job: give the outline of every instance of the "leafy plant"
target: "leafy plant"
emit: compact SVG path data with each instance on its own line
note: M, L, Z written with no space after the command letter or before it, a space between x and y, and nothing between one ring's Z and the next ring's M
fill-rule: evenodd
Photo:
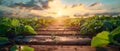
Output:
M22 46L16 45L14 41L12 39L18 35L20 35L24 36L26 33L26 35L31 34L36 34L38 33L34 30L37 29L39 27L43 26L47 26L49 24L54 20L50 18L46 19L48 18L36 18L38 17L32 18L12 18L8 17L10 18L6 17L1 17L0 20L0 45L4 45L10 43L10 44L14 44L15 45L11 47L10 51L16 51L20 49L22 51L34 51L34 49L30 47L26 46Z
M109 38L108 34L109 36L109 32L108 31L104 31L100 33L99 33L94 37L93 38L91 42L91 46L97 46L98 47L108 45L110 43Z
M10 43L8 39L4 37L0 37L0 45L4 45L8 43Z
M109 36L111 42L117 45L120 45L120 42L118 38L120 37L120 26L118 27L114 30L113 30Z
M102 31L104 32L99 33L94 37L93 38L91 42L91 46L99 47L108 45L110 43L117 44L115 45L120 45L120 43L117 39L116 41L116 37L118 39L120 35L120 26L118 27L112 31L111 32L107 31ZM118 37L118 35L119 35L119 36Z
M37 34L31 26L27 25L25 25L24 28L24 32L33 34Z
M9 22L11 22L11 26L13 26L14 27L19 25L19 23L20 25L19 20L15 19L13 19Z
M4 36L7 31L9 30L9 26L4 24L0 24L0 36Z
M26 46L22 46L21 49L23 51L34 51L34 49L30 47Z
M114 30L110 33L113 35L113 36L120 33L120 26L118 27Z
M18 50L25 51L34 51L34 49L28 46L20 46L20 47L17 45L15 45L11 47L10 50L11 51L20 51Z
M3 17L1 18L0 19L0 45L5 45L10 43L11 44L12 43L13 45L13 42L16 43L11 39L18 35L23 34L24 30L23 32L24 29L25 31L26 32L30 34L36 34L36 33L32 27L28 25L23 24L26 22L22 21L21 23L21 19L15 18L11 18ZM21 51L34 51L33 48L27 47L28 46L22 46L23 48L23 50ZM32 50L30 50L30 49L31 49ZM16 51L16 50L15 49L15 51Z
M15 45L11 47L10 50L11 51L19 51L19 47L16 45Z
M30 47L26 46L13 45L10 49L10 51L20 51L18 50L25 51L34 51L34 49ZM0 37L0 45L4 45L10 43L12 43L9 39L4 37ZM19 47L20 47L20 48L19 49Z
M79 31L83 34L91 33L92 34L96 34L103 31L111 31L118 27L119 26L120 26L118 23L120 23L119 20L120 19L116 19L120 17L113 18L115 17L104 17L106 16L101 17L97 16L92 16L94 17L87 18L83 18L84 22L83 21L79 29L81 30Z
M81 23L79 22L83 19L81 18L68 18L70 19L66 19L66 26L73 26L77 27L80 26Z
M12 18L8 17L10 18L6 17L1 17L0 20L0 45L4 45L10 43L10 44L14 44L15 45L11 47L10 50L11 51L16 51L20 49L22 51L34 51L34 49L30 47L26 46L22 46L16 45L14 41L12 40L15 36L20 35L24 36L24 34L28 34L26 35L31 34L36 34L38 33L34 30L38 28L38 27L45 26L46 26L52 22L54 20L51 18L36 18L38 17L32 18Z

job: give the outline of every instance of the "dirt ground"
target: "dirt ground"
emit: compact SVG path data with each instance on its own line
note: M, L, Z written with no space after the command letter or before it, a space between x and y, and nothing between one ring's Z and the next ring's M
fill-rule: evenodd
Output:
M97 48L89 46L79 46L71 45L73 46L69 45L29 45L34 48L35 48L35 51L120 51L119 49L115 48L106 47L102 48Z

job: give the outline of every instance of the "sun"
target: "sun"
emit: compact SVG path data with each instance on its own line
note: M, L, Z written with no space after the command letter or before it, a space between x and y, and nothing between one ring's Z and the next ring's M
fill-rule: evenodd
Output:
M63 10L61 9L60 8L57 12L56 16L59 17L63 16L64 14Z
M59 17L63 15L63 13L61 11L57 13L58 18Z

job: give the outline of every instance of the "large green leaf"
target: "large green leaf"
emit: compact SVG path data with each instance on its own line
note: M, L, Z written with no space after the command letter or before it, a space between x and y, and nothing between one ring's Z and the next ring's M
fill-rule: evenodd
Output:
M26 46L22 46L21 49L23 51L34 51L34 48L33 48Z
M110 41L106 40L96 37L95 37L92 39L91 46L97 47L101 47L109 44L109 42Z
M103 31L103 32L97 34L96 37L100 37L98 38L109 40L109 36L107 35L111 34L107 31Z
M24 32L32 34L37 34L35 30L30 26L29 25L25 25L24 28Z
M94 36L91 42L91 46L99 47L107 45L110 43L109 38L109 32L105 31L104 31L100 33L99 32L95 38Z
M17 50L26 51L34 51L34 48L33 48L26 46L20 46L20 50L18 46L19 45L15 45L11 47L10 50L11 51L19 51Z
M0 37L0 45L3 45L9 43L9 40L8 39L4 37Z

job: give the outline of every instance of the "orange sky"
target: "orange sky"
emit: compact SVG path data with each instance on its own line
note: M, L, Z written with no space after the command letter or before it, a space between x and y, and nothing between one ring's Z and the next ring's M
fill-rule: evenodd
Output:
M119 5L117 8L116 5L113 5L115 2L117 3L118 0L113 0L115 1L109 0L110 2L105 1L101 0L96 0L92 1L94 0L88 0L90 1L86 0L82 1L84 0L73 0L75 1L71 0L52 0L54 1L50 1L46 4L48 4L49 8L45 9L46 8L42 8L42 10L33 9L29 9L32 7L28 7L24 8L24 6L21 6L21 8L13 8L13 9L8 7L5 7L5 9L2 8L4 7L0 5L1 6L0 10L3 10L9 12L13 11L14 10L13 14L14 13L17 15L22 15L20 16L24 15L22 16L26 15L24 13L35 15L40 16L51 17L55 17L68 16L73 17L74 15L83 16L89 16L97 14L98 15L108 15L106 14L112 15L116 14L116 13L120 15L120 10ZM40 6L36 7L38 8L41 8L42 5L40 5L42 3L39 2L37 3L32 3ZM112 6L111 4L109 4L110 3L112 3ZM24 4L26 4L25 1ZM109 5L109 7L108 5L107 7L108 3ZM30 4L32 4L31 2ZM9 10L11 9L11 11Z
M77 4L73 6L74 5L67 5L63 4L60 0L55 0L53 1L48 3L48 4L50 8L49 9L41 10L45 12L43 13L42 13L38 10L32 10L31 13L45 16L59 17L62 16L73 16L75 14L83 15L87 13L92 13L90 14L98 12L100 13L104 13L106 10L105 9L99 10L91 10L86 7L86 5L82 4L78 4L77 6ZM96 8L103 5L101 4L99 4L97 5L92 8Z

